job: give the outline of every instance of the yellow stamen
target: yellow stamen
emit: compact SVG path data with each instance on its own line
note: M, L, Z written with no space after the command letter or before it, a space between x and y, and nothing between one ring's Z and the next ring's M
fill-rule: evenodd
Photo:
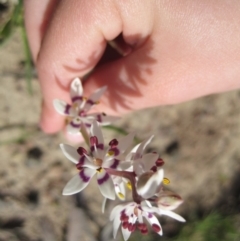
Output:
M87 101L87 97L83 97L83 100L86 101Z
M130 190L132 190L132 186L130 182L128 181L126 184L127 188Z
M100 167L100 168L97 169L97 172L100 173L104 170Z
M122 199L124 199L126 197L120 192L119 191L118 196Z
M95 104L99 104L100 102L101 101L96 101Z
M106 153L110 156L113 156L114 155L114 151L108 151L108 153Z
M167 178L163 178L163 184L167 185L170 184L170 180Z

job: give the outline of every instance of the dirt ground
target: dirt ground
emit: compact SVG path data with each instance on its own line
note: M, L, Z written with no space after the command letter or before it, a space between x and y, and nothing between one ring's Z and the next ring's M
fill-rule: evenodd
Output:
M23 65L24 61L23 46L19 32L15 32L13 36L0 48L0 98L1 102L0 135L0 151L1 155L0 174L0 241L78 241L111 240L111 226L108 221L108 214L114 204L109 204L107 211L103 216L101 212L101 206L102 198L97 187L91 184L84 192L76 196L66 197L61 195L62 190L68 180L73 176L76 171L74 167L62 154L59 147L59 143L68 143L61 134L47 135L38 130L38 124L41 102L41 96L37 79L32 79L33 93L31 97L27 92ZM240 90L227 93L206 97L178 105L161 107L139 111L126 116L115 124L129 132L135 130L141 140L152 134L156 136L148 149L157 151L165 161L165 174L171 181L169 188L182 196L185 201L177 211L188 220L193 215L201 215L217 210L230 214L237 214L240 210ZM185 224L175 226L176 222L169 219L163 219L163 231L166 236L170 235ZM105 130L104 134L108 140L119 134L109 130Z

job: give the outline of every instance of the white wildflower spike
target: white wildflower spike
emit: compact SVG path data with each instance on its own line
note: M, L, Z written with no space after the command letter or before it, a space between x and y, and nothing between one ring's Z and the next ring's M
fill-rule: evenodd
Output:
M164 186L170 183L169 179L164 177L164 172L162 168L164 162L156 152L144 154L146 148L154 137L152 136L135 146L132 150L129 149L134 137L134 132L128 135L119 139L113 139L105 146L104 140L100 125L106 125L119 118L115 117L107 116L103 113L88 113L94 105L98 103L100 98L106 90L105 86L92 93L89 98L84 97L82 84L79 78L75 78L71 83L70 94L72 105L60 100L55 99L53 103L56 110L62 115L67 116L67 131L72 134L78 134L81 132L90 150L83 149L83 147L75 148L66 144L60 144L61 149L66 158L74 164L78 170L77 174L67 183L63 190L63 195L71 195L79 192L86 188L95 175L100 193L105 197L102 204L102 213L105 209L107 199L115 199L115 195L123 202L126 196L126 186L132 193L132 202L116 206L112 211L110 215L110 220L113 221L113 235L115 239L119 228L121 230L124 240L128 240L132 232L139 230L142 234L146 234L151 230L155 231L157 234L162 235L162 228L156 216L166 215L181 222L185 222L184 218L172 211L184 202L180 196L172 192L164 190Z
M108 125L120 118L112 116L108 116L104 113L100 113L88 114L88 113L93 106L98 103L100 98L106 90L108 88L105 86L96 90L89 98L83 97L83 89L81 81L79 78L75 78L71 84L70 91L70 95L72 103L71 105L62 100L56 99L53 102L55 109L58 113L67 117L67 126L66 128L68 133L73 134L79 134L83 124L84 125L89 128L94 120L98 121L102 125Z

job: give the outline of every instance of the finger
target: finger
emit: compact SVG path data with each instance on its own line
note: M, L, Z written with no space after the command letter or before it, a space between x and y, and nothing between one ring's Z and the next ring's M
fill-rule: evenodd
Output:
M33 1L25 0L24 3L24 9L25 25L27 32L29 42L34 62L36 62L36 59L41 45L41 41L47 28L49 22L57 4L59 0L49 0Z

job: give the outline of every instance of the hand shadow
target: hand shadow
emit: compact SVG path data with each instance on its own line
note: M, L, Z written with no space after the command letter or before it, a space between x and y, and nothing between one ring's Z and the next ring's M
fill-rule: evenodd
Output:
M114 71L114 76L118 77L108 82L108 91L105 96L110 100L108 103L112 109L116 110L123 108L127 110L132 110L136 109L133 105L130 100L133 98L137 98L143 96L142 89L143 91L142 85L147 85L149 82L152 71L151 72L152 67L157 61L150 55L153 50L154 42L150 39L146 39L147 44L144 44L136 49L132 48L132 52L128 55L124 56L122 55L114 48L108 44L100 60L97 59L97 54L93 52L88 60L76 59L79 67L77 68L73 68L69 66L63 66L68 71L72 73L77 73L80 71L88 70L92 63L97 63L94 69L83 78L84 82L88 81L88 77L96 71L101 71L101 68L109 67L109 72ZM114 64L122 58L129 58L130 55L136 52L138 50L139 58L134 62L128 62L128 65L123 66L123 65ZM115 39L123 51L131 47L126 45L121 34ZM106 79L97 79L97 85L100 87L105 85ZM135 39L141 39L139 35L131 36ZM149 75L149 80L146 79L146 74ZM142 75L144 72L144 78ZM141 49L144 48L144 51ZM114 69L111 67L114 66Z

